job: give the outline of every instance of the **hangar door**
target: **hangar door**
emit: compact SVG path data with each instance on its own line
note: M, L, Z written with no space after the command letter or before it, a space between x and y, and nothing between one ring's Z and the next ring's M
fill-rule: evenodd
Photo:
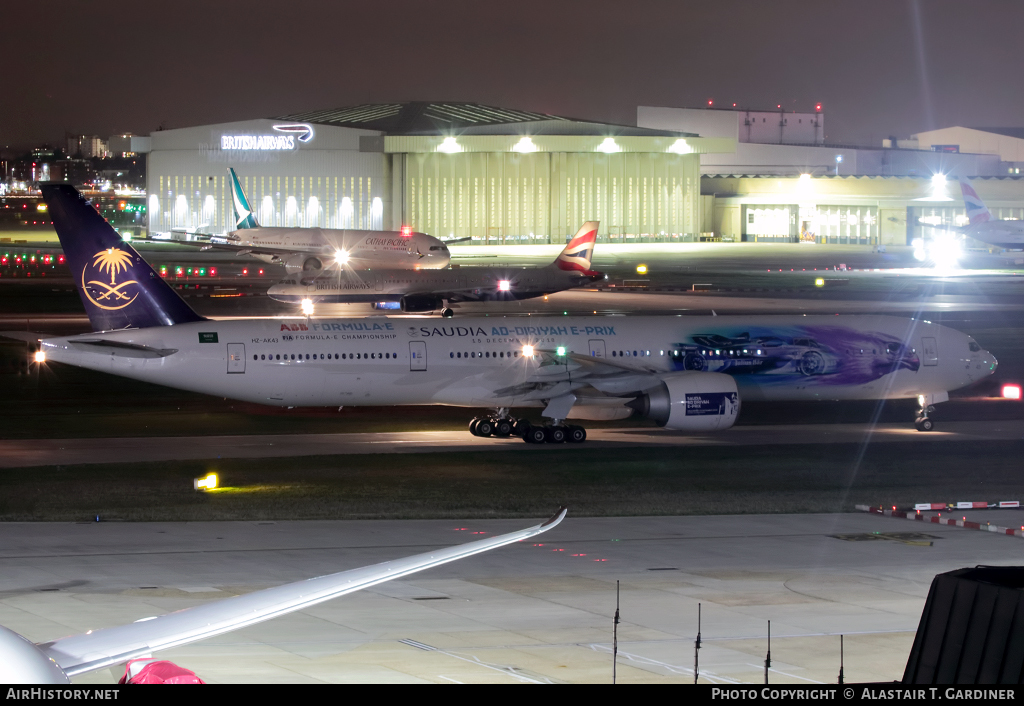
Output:
M410 355L410 371L427 371L427 361L426 344L422 341L409 341Z
M229 343L227 346L228 359L227 364L227 373L245 373L245 355L244 344L238 343Z

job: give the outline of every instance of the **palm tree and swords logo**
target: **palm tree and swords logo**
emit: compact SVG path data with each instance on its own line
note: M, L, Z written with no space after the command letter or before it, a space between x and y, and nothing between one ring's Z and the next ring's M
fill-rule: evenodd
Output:
M117 310L128 306L138 296L138 292L131 296L124 290L131 285L139 283L135 279L117 283L117 276L123 271L127 273L132 261L132 255L122 250L112 247L94 254L92 265L102 276L104 272L109 274L110 282L95 280L86 281L86 272L91 266L87 263L82 272L82 286L88 300L98 307L107 310Z

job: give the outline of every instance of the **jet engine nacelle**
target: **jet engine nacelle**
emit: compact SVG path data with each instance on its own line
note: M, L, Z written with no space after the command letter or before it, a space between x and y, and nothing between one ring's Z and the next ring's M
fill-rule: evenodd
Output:
M406 295L401 298L400 302L401 310L408 313L416 313L433 311L443 307L443 303L441 299L432 295L421 294L419 295Z
M696 432L723 430L732 426L736 421L740 408L740 401L735 380L730 376L719 373L693 371L674 374L664 377L661 385L648 390L628 405L642 415L652 418L658 425L669 429Z
M320 257L300 253L289 256L283 259L282 263L285 267L288 274L300 273L309 274L319 274L324 268L324 264Z
M0 626L0 683L11 684L69 684L70 680L60 666L29 640L6 628Z

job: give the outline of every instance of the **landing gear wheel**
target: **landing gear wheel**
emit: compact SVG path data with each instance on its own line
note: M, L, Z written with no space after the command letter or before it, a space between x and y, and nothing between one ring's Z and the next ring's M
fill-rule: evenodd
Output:
M489 437L493 435L495 429L495 425L493 420L485 418L477 422L476 431L477 436L484 437Z
M452 318L454 315L454 310L448 307L444 307L441 311L441 316L445 318Z
M547 439L546 428L538 426L530 426L525 432L523 438L526 443L539 444L543 444Z
M494 425L493 436L500 438L508 438L512 433L513 425L510 419L500 419L495 421Z
M531 427L531 425L529 421L525 419L517 419L513 421L513 426L512 435L523 438Z
M550 426L545 428L546 441L549 443L562 443L566 441L567 433L566 427L562 426Z
M566 441L570 443L583 443L586 439L587 435L586 430L581 426L573 425L567 427L567 432Z
M915 422L915 428L919 431L926 432L934 430L934 424L932 420L926 416L922 418L918 418Z
M479 436L477 430L477 426L482 419L481 417L474 417L469 424L469 430L471 434L475 436Z

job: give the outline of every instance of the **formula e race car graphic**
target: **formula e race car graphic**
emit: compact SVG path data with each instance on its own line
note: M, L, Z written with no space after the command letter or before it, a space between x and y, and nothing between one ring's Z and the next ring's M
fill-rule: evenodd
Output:
M787 330L746 331L738 334L704 333L691 335L691 342L676 344L670 353L675 369L726 373L735 376L762 375L781 380L796 377L810 378L808 382L818 384L861 384L900 369L918 370L920 362L916 354L890 335L864 333L837 327L800 327Z

